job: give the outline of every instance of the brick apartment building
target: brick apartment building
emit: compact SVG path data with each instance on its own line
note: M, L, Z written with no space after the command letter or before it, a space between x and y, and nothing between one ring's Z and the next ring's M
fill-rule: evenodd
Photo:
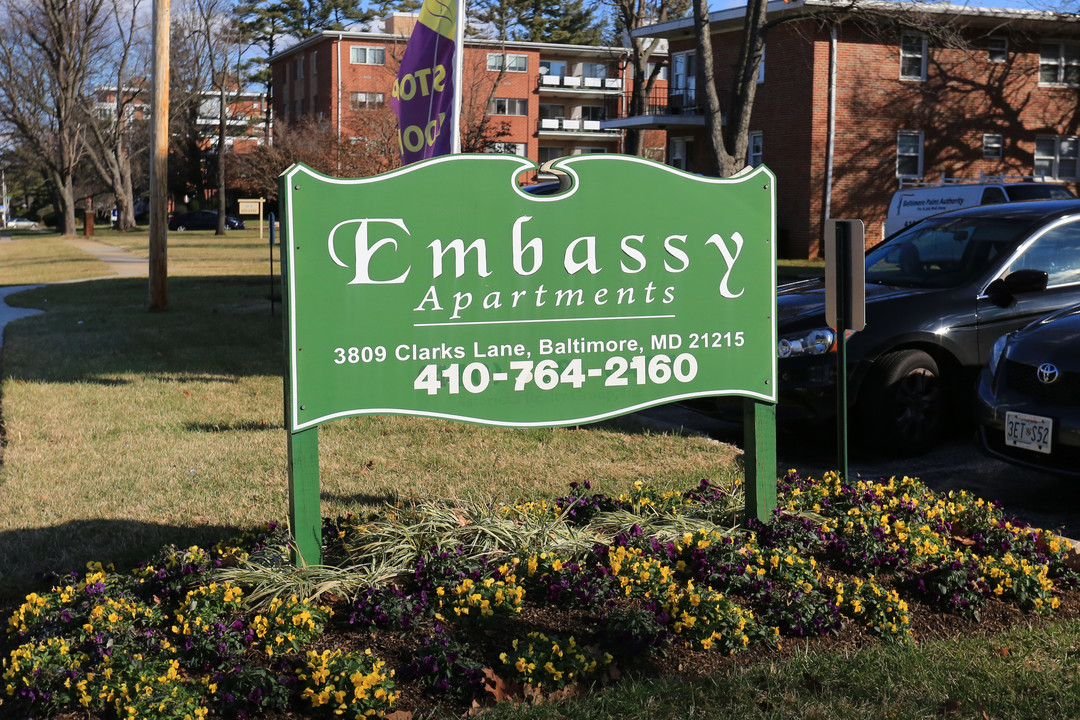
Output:
M486 150L518 154L539 163L566 155L621 152L624 131L606 127L606 121L621 114L630 84L626 48L466 39L463 60L463 118L475 125L482 114L487 114L488 139L495 143ZM389 102L399 63L417 15L398 13L386 18L385 32L324 31L271 57L274 123L293 123L305 117L321 118L337 131L339 137L363 143L370 121L364 114L390 113ZM651 158L664 160L664 132L652 131L644 139ZM383 151L396 157L400 150L388 142Z
M772 26L766 37L764 61L751 120L750 164L766 163L777 175L781 257L821 257L822 222L827 217L864 219L868 245L881 240L886 207L900 181L991 175L1037 176L1064 181L1075 191L1080 175L1080 116L1077 111L1080 88L1080 23L1073 17L1051 13L932 4L877 2L844 3L847 12L828 0L770 1L768 18L802 17ZM670 69L668 97L651 104L647 115L613 121L615 125L666 129L669 164L700 173L708 169L700 76L692 18L645 27L636 34L669 39ZM722 109L741 41L745 8L736 8L710 13L715 68Z

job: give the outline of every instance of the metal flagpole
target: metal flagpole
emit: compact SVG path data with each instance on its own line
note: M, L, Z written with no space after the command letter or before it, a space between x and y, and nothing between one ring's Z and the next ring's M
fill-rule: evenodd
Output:
M463 93L463 69L465 25L466 21L465 6L465 0L458 0L455 33L454 80L453 127L454 132L452 138L451 151L454 155L461 153L461 144L462 122L461 114Z

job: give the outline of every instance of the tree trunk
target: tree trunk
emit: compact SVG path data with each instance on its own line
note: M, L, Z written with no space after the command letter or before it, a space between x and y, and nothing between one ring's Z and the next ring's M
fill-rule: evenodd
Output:
M749 135L750 118L757 90L757 79L764 46L763 30L767 8L767 0L750 0L746 7L745 29L736 70L727 122L723 121L716 84L710 34L708 24L707 0L694 0L694 17L700 68L705 94L706 133L714 172L721 177L731 176L745 166Z
M227 93L223 82L219 91L219 124L217 158L218 223L215 235L224 235L226 231L226 217L225 166L227 105L226 101Z

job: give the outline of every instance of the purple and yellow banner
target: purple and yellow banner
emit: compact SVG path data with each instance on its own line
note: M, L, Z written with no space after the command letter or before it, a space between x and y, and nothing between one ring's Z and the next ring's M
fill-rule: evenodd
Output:
M454 61L457 0L425 0L417 23L405 50L392 94L391 106L398 118L398 137L403 164L452 153L452 137L457 125L454 109Z

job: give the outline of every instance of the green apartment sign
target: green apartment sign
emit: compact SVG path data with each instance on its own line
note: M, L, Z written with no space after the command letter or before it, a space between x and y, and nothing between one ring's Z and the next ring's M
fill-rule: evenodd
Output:
M513 427L578 425L679 399L733 394L771 405L776 401L775 320L775 182L766 167L732 179L705 178L630 156L578 156L557 161L552 169L567 176L566 189L546 196L521 189L518 178L536 166L520 157L495 155L457 155L433 159L368 179L336 179L297 164L282 176L288 365L287 424L292 439L325 422L350 415L402 413Z

